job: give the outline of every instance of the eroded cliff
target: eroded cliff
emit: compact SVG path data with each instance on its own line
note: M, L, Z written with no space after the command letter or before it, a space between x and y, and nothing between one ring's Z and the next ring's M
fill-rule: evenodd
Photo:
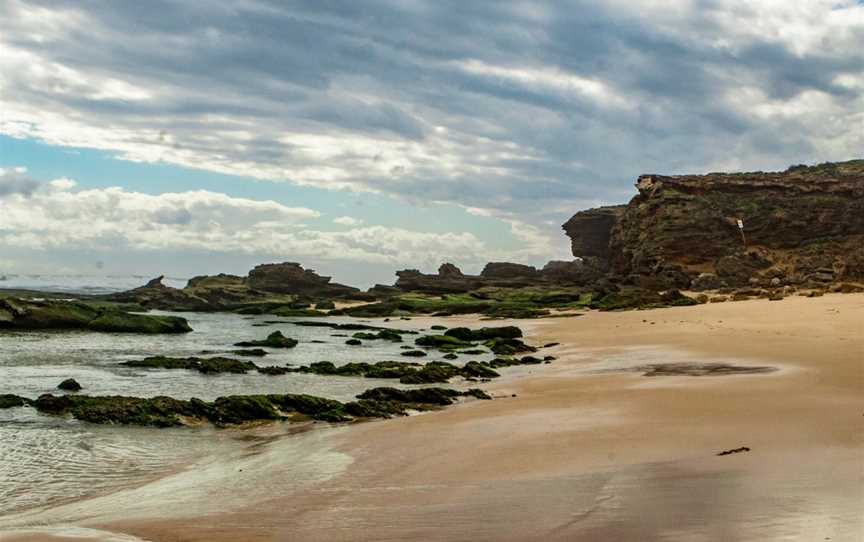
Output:
M578 213L563 226L573 245L574 256L602 258L609 265L611 274L619 279L657 288L698 286L700 282L732 286L762 283L796 284L863 278L864 274L864 159L813 166L792 166L784 172L663 176L659 175L641 175L636 184L639 193L625 206L594 209Z

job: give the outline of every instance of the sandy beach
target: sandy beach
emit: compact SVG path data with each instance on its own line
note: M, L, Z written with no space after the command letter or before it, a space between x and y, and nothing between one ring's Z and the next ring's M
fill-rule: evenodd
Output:
M579 317L538 320L522 324L533 344L561 342L547 351L560 359L484 386L496 400L468 402L440 412L315 432L315 446L343 465L325 479L291 486L287 473L295 466L296 456L236 459L231 472L281 486L277 492L260 483L221 483L210 471L200 491L168 499L171 483L130 490L124 494L0 521L0 528L63 524L92 530L0 533L3 542L38 540L262 541L277 540L438 540L442 541L665 540L864 540L864 294L792 297L776 302L764 300L616 313L591 312ZM685 364L717 363L775 368L774 372L720 376L643 376L646 366L660 363ZM720 456L719 452L742 447L750 451ZM183 480L194 486L199 478L191 471ZM187 496L195 506L176 506Z

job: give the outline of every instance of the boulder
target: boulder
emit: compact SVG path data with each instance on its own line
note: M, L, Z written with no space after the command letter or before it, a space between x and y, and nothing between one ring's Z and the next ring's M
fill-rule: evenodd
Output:
M61 382L57 387L58 389L66 391L76 392L81 390L82 386L73 378L69 378Z
M700 273L691 283L690 288L695 291L717 290L727 285L714 273Z
M235 343L235 346L246 347L260 347L283 348L292 348L297 346L298 342L296 339L285 337L280 331L276 331L268 335L267 339L261 340L246 341Z

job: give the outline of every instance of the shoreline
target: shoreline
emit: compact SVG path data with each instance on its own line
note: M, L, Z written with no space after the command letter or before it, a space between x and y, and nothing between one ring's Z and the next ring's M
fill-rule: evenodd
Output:
M519 322L532 344L562 343L549 351L560 359L517 377L508 375L483 386L499 400L461 404L433 414L356 425L347 431L322 435L323 448L351 459L351 466L332 477L268 500L260 491L245 495L251 502L221 510L218 526L194 514L180 519L158 518L159 503L150 503L153 516L118 522L122 507L74 523L149 540L390 540L413 538L433 540L497 540L708 539L779 538L796 532L808 539L857 540L864 532L864 523L856 513L864 501L861 466L864 455L864 294L846 294L815 298L791 297L777 303L763 300L615 313L590 312L581 317ZM646 361L716 361L779 367L779 372L753 375L648 377L614 369ZM750 452L719 458L716 452L748 445ZM460 321L482 324L477 318L446 318L451 326ZM591 363L606 366L614 372L590 373ZM21 534L3 540L52 540Z

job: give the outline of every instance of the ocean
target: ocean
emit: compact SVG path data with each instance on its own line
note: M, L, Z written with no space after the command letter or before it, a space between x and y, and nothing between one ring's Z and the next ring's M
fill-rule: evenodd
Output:
M85 388L79 393L91 395L169 396L181 399L196 397L206 400L233 394L274 393L305 393L349 402L360 392L379 386L400 386L395 380L292 374L271 377L257 373L205 375L193 371L133 368L119 363L152 355L194 356L206 351L225 354L238 341L263 338L277 330L300 341L295 349L270 349L266 358L247 358L262 366L308 363L327 360L339 365L356 361L402 360L398 343L366 340L362 346L345 346L347 332L328 328L298 326L291 323L304 318L279 318L271 315L249 316L226 313L179 313L157 312L153 314L175 314L187 318L194 331L188 334L159 336L68 331L0 331L0 392L35 398L44 393L63 394L56 386L65 378L74 378ZM0 410L0 515L107 493L118 488L142 483L189 465L204 454L230 454L250 445L241 430L219 430L208 426L164 429L120 426L100 426L69 419L46 416L26 407ZM7 280L16 287L32 289L36 286L73 293L104 291L109 288L126 289L132 278L118 279L109 286L97 285L75 277ZM335 316L327 321L367 323L427 331L410 319L383 323ZM419 362L443 359L433 353ZM492 359L490 355L471 356L472 360ZM455 383L452 387L467 388L467 384Z

